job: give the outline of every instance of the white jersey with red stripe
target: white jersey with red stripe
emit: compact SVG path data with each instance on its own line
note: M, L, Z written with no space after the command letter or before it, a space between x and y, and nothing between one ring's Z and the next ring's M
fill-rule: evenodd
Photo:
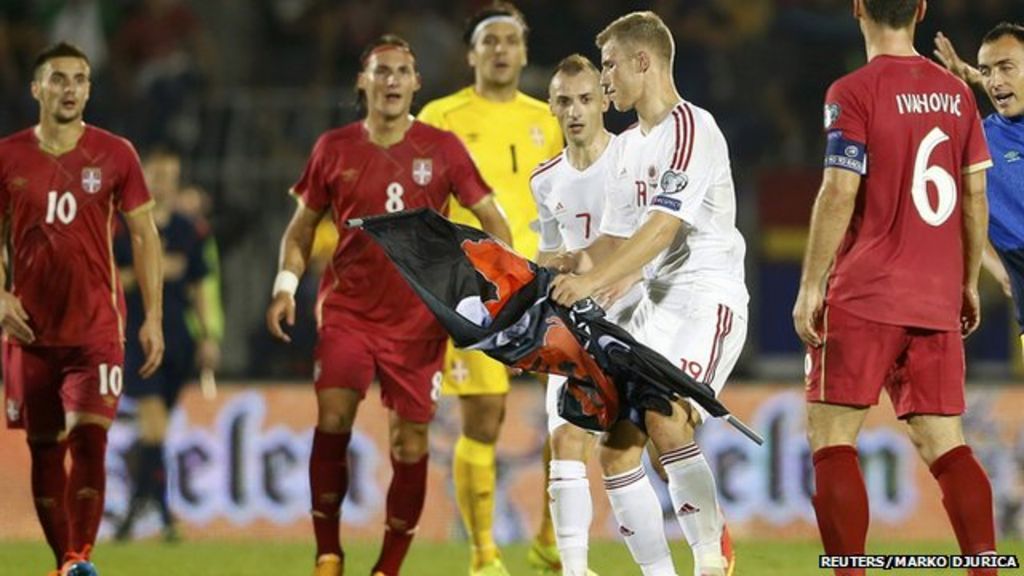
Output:
M537 167L531 177L530 186L538 208L540 227L540 250L550 252L563 250L573 252L586 248L597 238L604 211L604 186L611 173L610 153L615 139L614 135L600 156L589 167L579 171L570 164L565 149L558 155Z
M622 133L611 146L612 173L605 186L606 206L600 228L601 233L624 237L632 236L652 211L664 212L682 220L685 224L674 242L645 267L646 290L653 304L672 309L683 307L693 294L714 294L718 300L745 318L749 298L744 281L745 241L736 227L736 201L727 143L712 114L690 103L681 100L647 135L637 125Z
M600 234L598 229L603 217L606 197L604 187L612 171L611 153L616 136L613 136L600 156L589 167L579 171L570 164L565 148L559 155L536 167L531 177L530 184L540 218L540 250L550 252L563 250L573 252L588 248ZM622 327L628 322L643 293L639 284L606 309L606 317Z

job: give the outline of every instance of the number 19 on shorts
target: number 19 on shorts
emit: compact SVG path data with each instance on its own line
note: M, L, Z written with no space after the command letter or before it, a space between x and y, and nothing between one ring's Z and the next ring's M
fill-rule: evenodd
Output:
M102 396L107 396L111 395L117 397L121 395L123 387L123 374L122 367L118 365L110 365L103 363L99 365L99 391Z

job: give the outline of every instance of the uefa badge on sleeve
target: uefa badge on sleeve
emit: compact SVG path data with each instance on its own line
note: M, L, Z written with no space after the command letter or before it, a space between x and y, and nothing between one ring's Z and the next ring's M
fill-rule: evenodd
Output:
M100 167L84 167L81 172L81 186L83 191L89 194L94 194L100 191L102 184L102 173Z
M829 103L825 105L824 112L824 126L826 130L831 128L833 124L837 121L840 115L841 111L839 104L835 103Z
M415 158L412 163L412 177L414 182L420 186L426 186L432 180L432 159L428 158Z
M682 171L667 170L661 175L660 183L661 193L671 195L681 192L688 185L688 176Z

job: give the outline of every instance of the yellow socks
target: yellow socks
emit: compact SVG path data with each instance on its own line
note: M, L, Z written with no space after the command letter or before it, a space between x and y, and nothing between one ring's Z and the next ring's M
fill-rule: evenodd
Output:
M473 567L478 568L491 562L498 558L498 550L493 538L494 493L496 488L496 451L494 445L481 443L461 435L455 446L453 462L453 476L456 499L465 527L472 543L473 559Z

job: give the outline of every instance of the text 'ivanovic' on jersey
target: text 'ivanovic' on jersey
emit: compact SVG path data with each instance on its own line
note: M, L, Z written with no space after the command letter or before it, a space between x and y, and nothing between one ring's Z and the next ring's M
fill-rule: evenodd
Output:
M896 94L897 107L900 114L916 114L945 113L952 114L958 117L962 116L961 107L962 95L958 94L938 93L911 93L909 94Z

